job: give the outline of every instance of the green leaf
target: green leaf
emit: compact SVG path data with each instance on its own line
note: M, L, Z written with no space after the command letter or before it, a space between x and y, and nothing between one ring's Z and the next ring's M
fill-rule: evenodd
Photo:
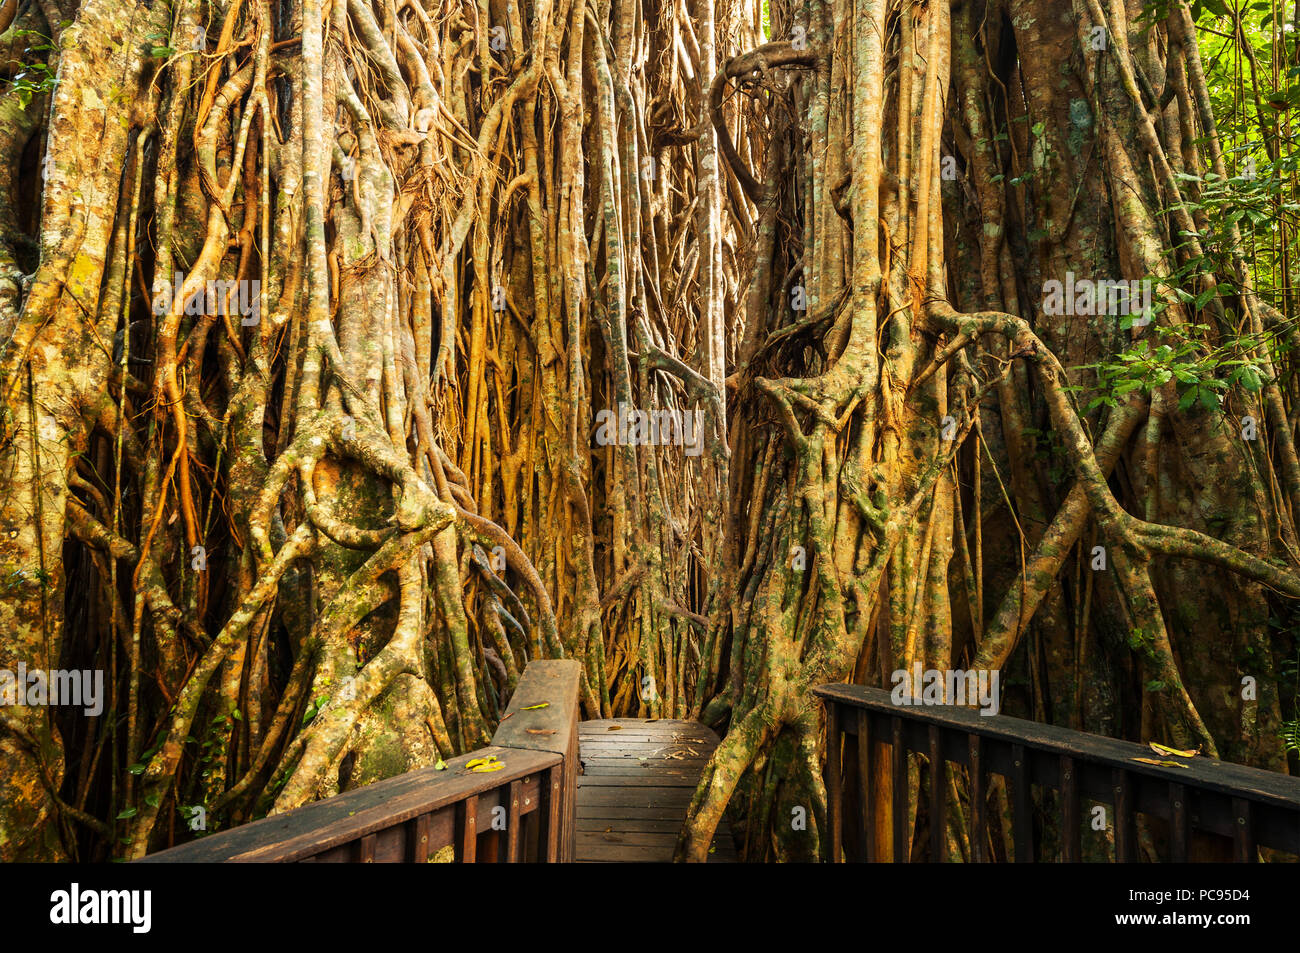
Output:
M138 809L135 807L129 807L124 809L117 815L116 819L120 820L132 818L138 813Z

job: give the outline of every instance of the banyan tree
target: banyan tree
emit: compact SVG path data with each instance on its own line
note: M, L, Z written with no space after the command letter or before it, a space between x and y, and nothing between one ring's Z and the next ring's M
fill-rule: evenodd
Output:
M1259 43L1230 4L1095 0L7 0L0 21L0 669L104 671L103 713L19 704L0 709L0 858L131 858L189 837L186 817L201 807L211 830L289 808L484 745L528 659L580 660L583 714L701 719L724 737L697 790L677 856L701 861L725 812L751 860L825 858L824 717L809 689L836 680L888 686L896 670L999 670L1006 713L1284 771L1300 598L1300 461L1297 457L1287 104L1230 103L1258 125L1254 147L1219 128L1226 98L1202 52L1198 18L1229 38L1239 64L1282 75L1300 56L1279 12L1267 63L1240 59ZM919 820L926 780L912 764L909 803ZM947 834L959 851L970 835L956 809ZM884 811L894 786L887 770L875 777Z

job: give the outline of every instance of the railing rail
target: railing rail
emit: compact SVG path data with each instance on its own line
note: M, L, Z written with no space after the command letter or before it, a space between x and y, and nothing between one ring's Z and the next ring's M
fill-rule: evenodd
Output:
M1161 755L1143 745L955 706L898 706L889 692L878 688L837 684L815 689L827 708L827 755L825 769L830 849L833 860L948 860L949 837L947 814L956 791L946 771L965 769L970 860L990 861L989 793L991 776L1001 776L1011 823L1007 859L1080 861L1082 836L1099 816L1108 835L1089 842L1093 850L1122 863L1138 859L1138 815L1144 819L1142 835L1161 859L1177 862L1191 859L1257 861L1260 847L1300 856L1300 778L1201 757L1184 758ZM928 797L922 808L930 836L913 849L908 807L909 754L927 763ZM1054 792L1058 808L1046 812L1047 796L1036 809L1032 787ZM1041 820L1059 821L1049 835ZM1177 767L1137 760L1176 761Z
M429 766L146 856L142 862L429 862L451 846L455 862L570 862L573 857L576 779L578 768L578 700L580 665L573 661L531 661L518 684L490 746L446 761L443 771ZM473 772L467 764L494 755L505 767L488 773Z

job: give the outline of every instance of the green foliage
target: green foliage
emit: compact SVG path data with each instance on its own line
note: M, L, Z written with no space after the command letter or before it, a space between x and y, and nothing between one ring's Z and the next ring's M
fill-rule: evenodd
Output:
M1249 147L1241 147L1224 159L1244 171L1228 179L1209 170L1202 174L1176 173L1185 198L1178 208L1164 209L1165 215L1181 210L1200 225L1195 233L1180 231L1177 249L1180 264L1171 274L1147 276L1156 291L1151 317L1158 318L1176 301L1192 317L1192 323L1170 327L1153 323L1151 331L1105 362L1086 366L1097 374L1097 390L1087 409L1113 407L1134 391L1148 393L1175 380L1180 412L1197 407L1216 411L1233 388L1249 394L1259 393L1266 382L1259 355L1268 353L1276 363L1287 356L1288 344L1275 332L1253 334L1240 313L1242 302L1230 250L1232 229L1257 248L1274 239L1279 215L1300 222L1300 202L1292 201L1289 184L1300 170L1298 157L1285 155L1275 161L1255 155ZM1277 287L1275 270L1261 266L1259 253L1252 263L1259 285L1255 292L1280 310L1286 309L1286 286ZM1134 325L1134 316L1125 316L1120 323L1126 331Z
M1236 386L1249 393L1258 393L1266 381L1251 355L1257 348L1275 342L1271 336L1258 337L1246 333L1225 337L1218 346L1208 347L1201 339L1208 336L1209 326L1198 324L1176 328L1153 326L1153 333L1138 340L1108 361L1085 366L1097 374L1097 394L1088 405L1088 411L1100 406L1113 407L1136 390L1147 394L1175 380L1179 396L1178 410L1185 411L1197 405L1211 411L1221 407L1221 396Z
M1287 750L1300 753L1300 719L1288 722L1285 722L1282 727L1282 736L1284 745Z
M55 78L54 73L43 59L34 58L29 61L27 57L48 52L53 48L49 37L35 31L25 30L17 30L12 33L16 37L30 37L37 41L25 48L22 68L8 82L18 98L21 108L26 110L35 96L50 92L54 88Z

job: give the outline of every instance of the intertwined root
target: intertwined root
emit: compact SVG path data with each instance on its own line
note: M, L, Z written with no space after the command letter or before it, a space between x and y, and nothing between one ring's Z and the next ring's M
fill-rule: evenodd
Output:
M1223 165L1186 4L1171 4L1154 46L1138 44L1121 5L1076 0L1072 22L1049 0L1008 3L871 0L760 3L399 0L138 4L85 0L67 27L24 5L1 39L14 57L43 55L60 80L25 109L0 96L0 187L41 194L40 209L0 207L0 629L0 663L48 669L70 659L111 672L110 718L80 723L20 711L1 722L0 857L46 857L83 847L138 855L174 836L178 808L205 807L218 823L243 820L483 744L528 658L568 655L583 661L586 713L702 718L730 728L697 794L680 855L701 860L728 804L746 815L750 857L820 855L820 724L808 690L822 680L884 680L895 667L1005 667L1037 619L1032 695L1080 718L1094 628L1137 630L1135 672L1166 687L1149 707L1168 737L1277 760L1276 742L1239 735L1237 712L1205 710L1226 679L1192 652L1222 617L1264 648L1270 593L1299 597L1293 553L1300 473L1271 351L1257 348L1264 387L1231 395L1227 412L1181 414L1172 385L1099 412L1077 398L1096 381L1080 366L1127 343L1112 321L1054 322L1023 295L1043 278L1102 254L1118 273L1167 274L1196 252L1180 172ZM1216 323L1232 308L1258 332L1287 322L1255 294L1235 231L1226 272L1192 276ZM1162 488L1192 481L1233 516L1224 539ZM1075 582L1094 537L1113 554L1105 583ZM1234 581L1222 604L1187 584L1190 563ZM1261 420L1271 438L1243 452L1231 416ZM1194 315L1173 299L1160 322L1195 341ZM1057 477L1035 462L1049 431ZM795 806L810 818L797 838L783 820ZM50 50L26 50L29 30L51 36Z

